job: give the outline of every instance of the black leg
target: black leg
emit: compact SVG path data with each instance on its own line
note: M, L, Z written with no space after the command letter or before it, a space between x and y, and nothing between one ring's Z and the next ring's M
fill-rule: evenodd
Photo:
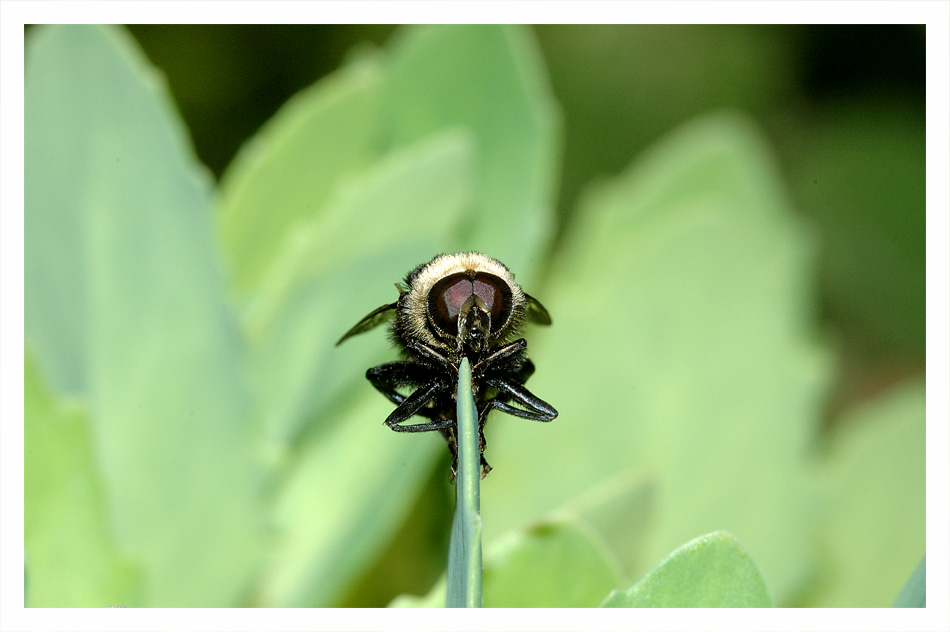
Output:
M485 422L488 414L493 407L494 401L488 401L479 412L479 445L481 472L479 477L483 480L492 468L485 458L484 453L487 444L484 433Z
M395 390L400 386L416 386L428 383L431 378L431 372L425 367L417 363L406 361L396 361L379 365L368 370L366 376L373 386L391 401L396 404L402 404L406 397Z
M483 373L490 367L495 369L509 361L516 360L526 350L526 341L522 338L497 349L474 365L472 369L473 376L479 376Z
M408 343L407 348L415 353L419 357L421 361L436 368L445 369L452 369L457 376L458 368L450 359L434 348L423 342L417 340L413 340Z
M436 379L419 388L403 401L387 418L384 423L393 430L399 432L422 432L446 428L454 424L454 419L437 419L430 423L399 425L404 421L416 414L439 391L441 384Z
M450 473L452 482L456 482L457 470L457 444L454 432L454 425L440 430L448 445L449 450L452 457L452 461Z
M526 382L535 371L535 367L533 363L530 359L525 359L520 369L516 374L516 380L522 384L525 384Z
M422 432L438 430L446 440L452 457L452 480L456 480L458 464L454 393L447 381L459 371L453 360L441 351L419 341L409 341L407 347L412 359L382 364L367 370L367 378L376 389L397 406L384 421L386 425L396 432ZM479 444L481 479L492 469L484 456L486 445L484 429L487 416L493 408L517 417L539 421L551 421L559 414L551 405L532 394L523 384L535 372L534 364L525 356L526 342L522 338L494 350L473 365L473 376L479 386L476 395L479 407ZM431 420L425 423L403 424L415 414ZM410 395L402 394L412 388Z
M513 407L502 401L492 400L493 407L519 417L539 421L550 421L557 417L558 412L548 403L535 396L521 384L498 378L486 379L487 384L498 389L499 394L510 398L525 407L525 409Z

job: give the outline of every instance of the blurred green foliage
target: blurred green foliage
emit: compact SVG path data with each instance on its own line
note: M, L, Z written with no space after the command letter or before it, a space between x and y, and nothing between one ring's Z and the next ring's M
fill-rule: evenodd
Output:
M591 529L582 522L566 519L556 519L536 524L525 530L513 532L498 540L489 551L484 571L485 591L482 607L596 607L614 587L621 584L621 573L609 550ZM440 607L445 603L446 583L444 578L435 583L430 593L421 597L403 595L392 602L391 607Z
M899 608L922 608L926 607L926 562L924 558L914 571L895 601L892 607Z
M614 588L650 597L633 605L665 605L704 572L750 563L778 605L889 606L924 553L923 92L913 76L882 74L893 90L871 90L861 74L832 83L803 60L833 34L817 29L766 27L372 27L138 27L133 30L168 77L171 92L128 34L117 27L33 27L28 35L26 86L27 601L28 605L285 606L384 605L402 592L428 593L444 568L451 490L441 437L396 435L381 426L391 406L362 379L366 367L392 357L381 331L332 346L358 318L396 295L391 283L437 252L475 247L506 262L553 314L554 327L527 334L538 370L531 389L560 409L555 424L537 424L498 415L488 426L488 455L495 469L483 483L486 605L596 605ZM241 119L239 142L197 123L201 109ZM906 41L905 60L922 54L923 29L896 27L872 33ZM295 63L265 83L259 60L275 49L288 50ZM709 550L682 543L726 529L744 543L741 552L720 537ZM339 70L302 90L344 57L341 43L368 37L380 44L354 48ZM241 98L260 99L260 131L252 136ZM195 136L199 154L221 177L217 188L191 146L176 101ZM165 65L170 55L189 61L185 72ZM856 90L823 99L851 82ZM202 139L223 137L214 152Z
M650 515L651 529L624 565L633 580L673 548L700 534L727 528L753 550L777 597L783 599L804 579L811 565L808 526L815 519L803 457L814 434L831 373L828 354L811 340L808 305L811 283L811 243L785 205L777 175L759 135L743 119L717 115L689 124L639 158L624 175L591 191L577 210L578 219L552 264L551 284L544 294L547 308L559 317L552 329L534 337L533 356L540 369L532 382L535 393L556 393L561 424L555 433L535 424L496 424L490 440L494 462L522 484L495 489L493 480L485 481L483 508L486 540L636 467L656 480L656 499ZM603 535L610 541L628 536L622 531ZM523 488L538 490L525 498Z
M608 607L772 607L772 602L764 578L744 547L727 532L717 532L700 537L678 548L627 591L615 591L600 605Z
M826 330L835 336L843 360L829 409L833 415L852 401L868 397L924 367L924 197L925 28L921 25L545 25L533 27L550 85L563 117L563 160L556 167L560 173L557 234L568 233L578 196L590 180L619 173L633 157L690 117L718 108L735 108L749 113L763 126L776 153L796 210L814 224L819 240L819 306ZM137 25L129 27L153 62L165 72L204 163L220 175L244 141L290 97L349 58L386 43L397 27L389 25L290 26L216 25ZM453 76L468 77L472 73L459 69Z
M195 160L182 123L168 104L163 84L120 30L67 27L36 32L27 51L25 99L25 335L52 392L78 397L87 407L97 474L105 491L112 544L142 570L144 602L188 606L232 601L246 589L248 574L261 554L259 498L265 474L252 433L252 407L237 319L228 304L213 234L211 181ZM43 421L27 413L26 426Z
M96 603L117 604L135 602L139 581L134 568L121 559L110 533L107 503L95 459L87 416L78 403L55 399L43 383L33 359L27 355L24 374L24 400L31 419L26 425L24 464L25 475L24 514L25 547L28 552L26 606L84 607Z

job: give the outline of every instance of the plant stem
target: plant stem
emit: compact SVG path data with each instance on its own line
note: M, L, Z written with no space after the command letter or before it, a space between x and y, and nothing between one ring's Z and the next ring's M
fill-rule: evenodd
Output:
M457 503L452 527L447 574L446 607L481 607L482 556L481 545L481 525L479 492L480 478L480 460L478 418L472 391L470 362L464 357L459 367L459 381L457 389L457 448L458 458L457 481Z

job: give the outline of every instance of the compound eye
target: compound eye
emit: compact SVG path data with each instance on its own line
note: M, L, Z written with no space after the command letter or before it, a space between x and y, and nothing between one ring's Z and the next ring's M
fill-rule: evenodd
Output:
M496 333L506 325L510 317L512 306L511 288L500 278L487 273L478 272L472 279L469 273L457 273L444 278L434 284L428 296L427 305L430 319L441 330L452 336L456 336L458 332L458 317L464 303L474 294L482 301L491 315L492 333Z
M429 315L436 326L453 336L457 335L458 316L462 306L473 293L473 285L471 279L460 273L443 278L433 286L429 293L427 302Z
M507 286L502 280L497 277L483 273L478 273L473 282L473 289L475 294L483 301L490 312L493 324L501 326L507 318L502 318L502 313L505 309L505 296L508 296L508 301L510 304L510 292Z

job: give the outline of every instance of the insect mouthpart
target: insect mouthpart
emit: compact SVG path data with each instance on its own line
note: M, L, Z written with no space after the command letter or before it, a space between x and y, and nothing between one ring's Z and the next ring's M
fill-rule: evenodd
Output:
M481 297L473 293L464 303L459 313L458 320L457 350L460 357L469 356L471 360L476 361L486 349L489 343L491 330L491 314Z

